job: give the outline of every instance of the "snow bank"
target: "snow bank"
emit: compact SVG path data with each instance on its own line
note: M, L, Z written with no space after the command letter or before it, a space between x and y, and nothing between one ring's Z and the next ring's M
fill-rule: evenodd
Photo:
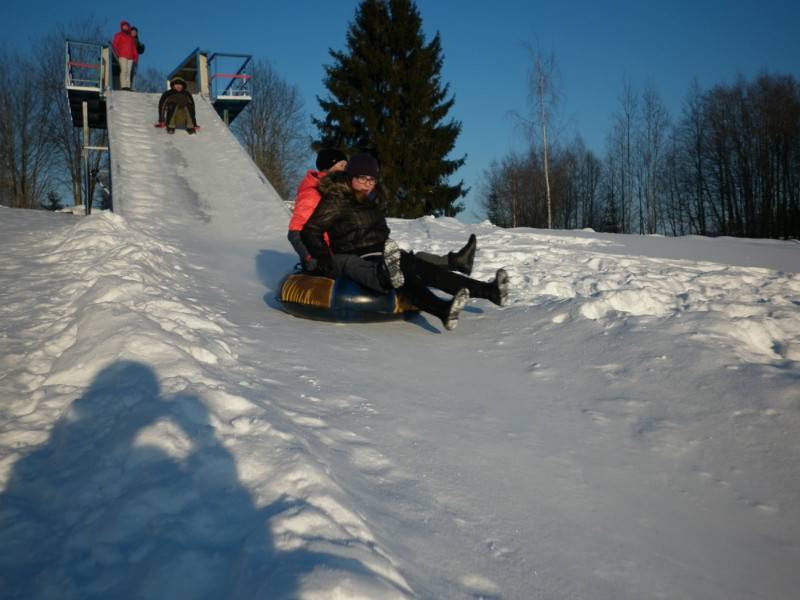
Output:
M780 363L784 361L800 361L800 274L781 272L766 268L732 266L713 262L676 260L668 256L656 258L631 255L622 243L600 238L578 237L562 231L555 235L527 230L501 230L484 223L480 229L479 277L489 278L498 267L507 268L512 278L511 304L517 306L540 306L557 301L563 302L563 311L554 317L559 324L571 318L586 318L608 326L624 321L627 316L667 319L668 326L684 329L685 334L713 345L724 344L748 362ZM436 251L445 252L461 242L450 231L460 229L456 223L445 219L423 218L416 224L427 230L426 244ZM413 247L414 225L396 221L392 228L403 246ZM700 331L681 324L681 319L696 313L705 313ZM792 248L800 257L800 246L787 241L782 248ZM676 247L688 245L685 240L674 240ZM698 249L709 243L707 239L693 245ZM742 240L740 244L746 247L752 241Z
M131 227L118 215L103 212L48 234L4 231L4 270L0 330L3 342L0 417L0 526L4 538L0 555L0 584L6 597L210 597L329 597L336 589L342 597L405 597L411 591L358 514L347 506L347 495L316 462L292 422L275 415L269 399L249 391L247 382L231 383L224 374L237 363L230 337L235 328L224 316L198 299L197 271L180 250Z

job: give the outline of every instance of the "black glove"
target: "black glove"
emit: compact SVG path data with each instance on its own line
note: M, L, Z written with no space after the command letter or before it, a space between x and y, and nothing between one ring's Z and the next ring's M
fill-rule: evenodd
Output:
M307 255L302 262L303 270L306 272L313 272L317 271L318 267L318 262L313 256Z

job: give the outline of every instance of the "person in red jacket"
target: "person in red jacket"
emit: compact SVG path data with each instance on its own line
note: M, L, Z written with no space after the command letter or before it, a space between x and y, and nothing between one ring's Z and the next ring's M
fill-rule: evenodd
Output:
M134 64L138 58L137 44L135 39L131 34L131 26L127 21L123 20L120 24L120 31L115 34L112 43L112 48L114 55L117 59L120 66L120 89L131 91L131 75Z
M322 178L328 175L346 170L348 158L346 154L336 149L325 148L318 153L316 161L316 170L308 170L297 191L294 208L289 225L288 239L300 258L303 271L312 272L317 270L317 260L309 253L300 236L304 226L311 217L319 204L321 196L318 186ZM461 250L443 256L422 252L416 253L417 257L436 265L452 270L459 271L467 275L471 274L476 248L476 236L471 234L467 243ZM329 240L326 232L325 239L327 244Z
M334 149L323 149L318 153L316 161L316 170L308 170L297 191L294 208L289 225L288 239L300 258L303 270L311 272L317 269L316 261L310 254L302 241L301 236L302 229L317 207L321 198L318 186L320 180L328 174L343 171L347 165L347 156L341 151Z

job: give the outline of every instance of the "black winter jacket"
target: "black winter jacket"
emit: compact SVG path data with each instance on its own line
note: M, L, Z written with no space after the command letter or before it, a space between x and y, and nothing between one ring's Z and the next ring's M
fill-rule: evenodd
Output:
M385 219L383 207L377 196L358 201L350 185L348 176L344 173L335 173L321 179L319 185L321 199L315 211L302 230L302 238L311 255L318 260L324 260L332 254L353 254L362 255L374 252L382 252L390 231ZM324 235L327 231L330 241L330 249L325 242Z
M195 105L191 93L186 90L178 91L171 88L162 94L159 101L159 121L163 122L167 121L167 114L173 111L175 107L184 107L188 108L193 123L196 125Z

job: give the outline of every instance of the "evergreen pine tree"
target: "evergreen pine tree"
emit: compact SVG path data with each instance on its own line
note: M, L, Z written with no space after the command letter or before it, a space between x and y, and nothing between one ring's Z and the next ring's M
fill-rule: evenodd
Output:
M452 216L464 209L458 200L467 194L462 181L450 186L447 179L465 163L465 157L447 160L461 129L461 123L445 118L455 102L453 97L447 98L449 86L441 84L440 75L443 60L439 33L427 45L421 29L422 21L414 1L409 0L363 0L347 33L346 51L329 50L335 64L326 66L325 85L329 93L327 99L317 98L326 117L313 120L321 135L320 146L342 148L349 152L368 151L378 159L381 167L381 181L387 193L388 216L412 218L430 214Z
M60 210L64 207L61 203L61 196L57 191L51 190L47 195L47 203L42 203L41 206L45 209L51 211L56 211Z

